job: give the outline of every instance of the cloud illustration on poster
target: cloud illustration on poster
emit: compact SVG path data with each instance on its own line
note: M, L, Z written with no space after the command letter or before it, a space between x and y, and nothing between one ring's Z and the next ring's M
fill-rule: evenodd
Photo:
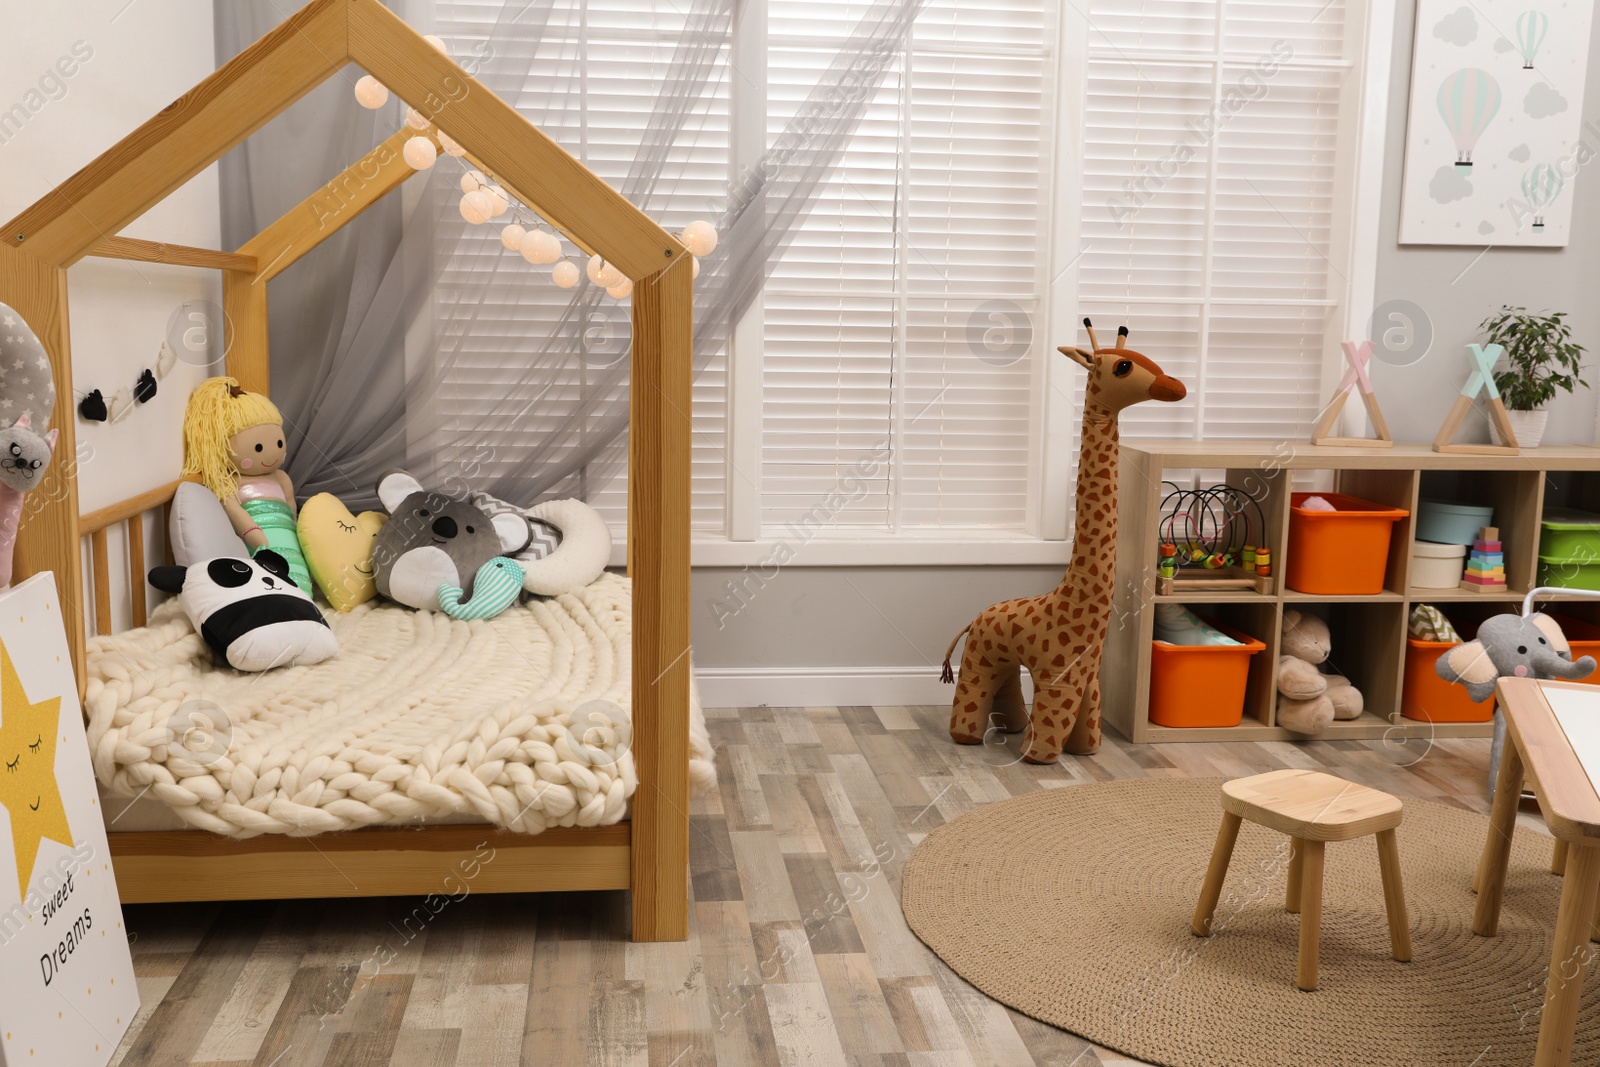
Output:
M1454 12L1441 19L1433 28L1433 36L1452 44L1464 46L1476 39L1478 30L1477 20L1469 7L1461 6Z
M1513 161L1521 163L1526 162L1531 158L1531 151L1528 143L1522 143L1510 150L1508 157Z
M1511 41L1503 37L1496 39L1493 47L1495 52L1499 54L1504 54L1512 51L1516 48Z
M1434 201L1443 204L1470 197L1474 191L1469 177L1460 173L1452 164L1439 167L1429 185L1429 195Z
M1478 227L1478 232L1482 235L1486 236L1493 233L1496 230L1493 224L1486 220L1481 222Z
M1524 99L1524 111L1533 118L1544 118L1565 111L1568 106L1567 99L1547 83L1539 82L1530 87Z

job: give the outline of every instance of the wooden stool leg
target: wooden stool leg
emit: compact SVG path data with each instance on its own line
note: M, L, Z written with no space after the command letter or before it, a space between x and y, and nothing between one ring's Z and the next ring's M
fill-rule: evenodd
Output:
M1586 967L1587 937L1593 923L1597 897L1600 892L1600 847L1578 847L1569 851L1569 865L1562 890L1534 1067L1566 1067L1570 1062Z
M1290 853L1285 906L1290 913L1298 913L1300 909L1300 899L1302 879L1303 850L1301 841L1291 836L1289 842Z
M1491 819L1491 825L1479 866L1479 891L1472 929L1478 936L1495 936L1497 928L1518 804L1524 779L1524 764L1515 742L1506 744L1502 757Z
M1299 942L1297 985L1302 991L1315 991L1318 986L1318 963L1325 846L1323 841L1305 840L1300 843L1303 854L1301 876L1301 912Z
M1191 924L1191 930L1195 935L1206 937L1211 935L1215 909L1219 900L1242 821L1240 816L1225 811L1200 897Z
M1565 875L1568 855L1568 844L1566 840L1557 838L1554 842L1551 863L1551 872L1559 876Z
M1396 834L1393 828L1376 833L1381 874L1390 933L1393 959L1404 962L1412 960L1412 950Z

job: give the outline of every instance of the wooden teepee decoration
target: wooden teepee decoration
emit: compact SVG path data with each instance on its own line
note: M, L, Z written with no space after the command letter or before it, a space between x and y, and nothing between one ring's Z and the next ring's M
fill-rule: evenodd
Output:
M1516 455L1520 450L1493 376L1493 367L1504 351L1500 344L1481 345L1472 343L1467 346L1475 367L1463 386L1433 442L1432 450L1442 453L1489 455ZM1489 414L1505 444L1457 444L1452 441L1479 393L1487 391Z
M1372 341L1355 342L1344 341L1342 348L1349 369L1339 384L1334 395L1319 415L1313 427L1310 440L1313 445L1329 445L1383 448L1393 447L1392 439L1369 377L1368 368L1373 352ZM1342 437L1328 436L1335 425L1347 399L1352 391L1358 391L1376 434L1375 438Z

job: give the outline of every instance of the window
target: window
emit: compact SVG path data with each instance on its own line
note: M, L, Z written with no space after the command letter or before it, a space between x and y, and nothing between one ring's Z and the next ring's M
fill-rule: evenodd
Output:
M1053 31L1044 0L1007 0L979 5L944 2L927 5L878 89L844 157L770 281L765 296L760 499L763 530L778 533L822 502L862 459L888 447L865 492L831 517L831 532L1027 531L1034 469L1035 380L1045 339L1040 314L1045 265L1050 145L1045 105ZM769 0L768 141L782 133L861 16L863 5L812 0Z
M1344 320L1352 195L1347 151L1359 104L1351 58L1363 36L1347 0L1001 0L980 4L929 0L888 63L836 168L822 184L757 305L695 385L693 500L697 543L770 541L824 513L828 540L1022 541L1066 536L1077 375L1050 362L1084 314L1133 328L1135 344L1191 386L1182 405L1141 405L1124 418L1128 435L1296 438L1314 414ZM730 185L785 132L873 5L859 0L767 0L729 34L662 171L642 192L627 186L637 144L698 3L688 0L554 0L547 25L499 27L505 0L439 0L437 26L458 54L512 48L530 70L507 95L520 110L669 228L717 213ZM553 330L569 295L499 248L494 227L476 230L438 295L441 331L470 354L444 402L461 426L503 406L518 344ZM508 434L555 426L582 385L583 370L541 396L533 429L506 423ZM625 516L625 477L583 487L620 530ZM624 308L597 329L627 328ZM624 470L617 451L595 467ZM440 226L463 226L443 209Z
M721 48L660 174L629 184L638 144L682 40L698 30L688 27L684 5L666 0L559 0L548 7L548 23L536 22L538 7L495 0L439 0L435 24L459 62L476 59L495 91L612 185L624 191L660 224L673 229L708 214L726 193L729 170L729 78L727 46ZM572 293L551 283L548 267L532 267L502 247L498 233L504 221L471 227L457 217L457 171L463 169L445 158L433 183L437 224L463 236L444 271L436 296L440 342L456 353L456 371L439 396L444 430L492 425L509 445L474 458L480 470L559 428L573 450L582 449L593 426L573 422L573 411L598 368L615 360L629 332L629 305L603 297L583 325L585 358L570 360L558 382L517 390L530 339L555 335ZM720 532L724 527L725 363L719 356L694 382L693 523L699 531ZM619 531L626 530L626 440L624 436L561 489L586 496ZM565 243L566 254L581 268L587 261L581 250Z
M1124 417L1125 433L1196 438L1299 438L1316 413L1323 368L1343 326L1344 283L1335 234L1345 220L1349 181L1340 159L1341 134L1351 118L1344 1L1336 0L1090 0L1088 14L1079 295L1084 313L1133 328L1133 345L1189 384L1191 403L1135 407Z

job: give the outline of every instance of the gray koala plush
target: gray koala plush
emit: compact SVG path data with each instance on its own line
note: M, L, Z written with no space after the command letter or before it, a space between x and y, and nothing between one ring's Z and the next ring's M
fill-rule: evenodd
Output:
M528 521L518 513L509 512L491 516L479 508L441 492L428 490L403 470L390 471L378 481L377 493L390 518L374 541L373 562L377 591L385 597L421 610L443 611L438 596L440 586L460 587L463 600L470 599L474 579L480 567L496 556L512 556L526 549L532 534Z

